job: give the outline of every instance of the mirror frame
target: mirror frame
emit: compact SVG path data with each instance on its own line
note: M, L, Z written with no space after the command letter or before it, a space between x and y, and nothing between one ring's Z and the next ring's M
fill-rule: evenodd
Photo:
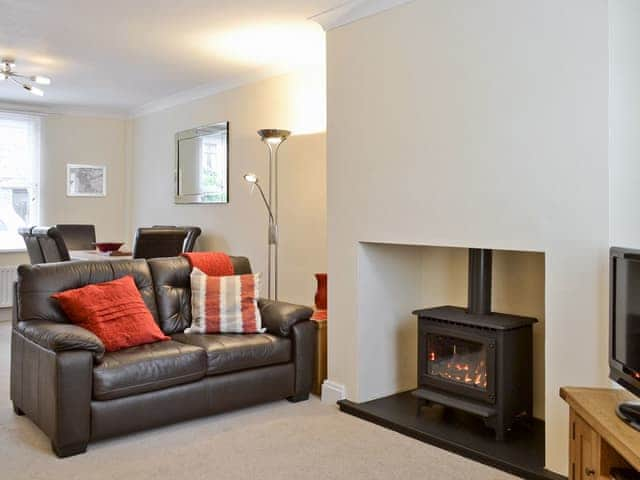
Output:
M229 204L229 182L230 178L229 169L229 122L225 121L201 126L179 132L175 134L174 144L175 150L174 188L174 204L180 204L208 205L225 204ZM215 127L219 128L224 126L226 134L226 201L197 201L193 199L199 194L183 195L179 192L180 173L180 166L179 143L182 140L199 137L211 133L205 130Z

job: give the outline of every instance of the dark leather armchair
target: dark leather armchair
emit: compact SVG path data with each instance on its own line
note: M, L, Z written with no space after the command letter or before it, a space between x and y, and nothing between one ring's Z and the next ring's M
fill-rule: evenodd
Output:
M57 262L68 261L70 260L68 249L62 236L56 227L43 227L20 228L19 232L24 238L28 253L32 264Z
M143 258L147 259L151 258L170 257L176 256L183 252L184 243L188 233L186 230L175 228L138 228L134 239L133 258Z
M32 265L43 263L45 263L44 256L40 247L40 245L36 236L32 234L32 229L35 227L22 227L18 229L18 233L22 236Z
M185 240L184 248L184 252L191 252L194 250L196 241L201 234L201 230L199 227L191 226L180 227L187 230L187 236Z
M45 263L68 261L70 260L70 256L64 240L62 236L56 227L49 227L44 226L40 227L35 227L32 229L32 233L37 239L43 254Z
M62 236L68 249L73 250L94 250L96 239L95 226L88 224L57 224L56 227Z
M183 246L183 252L191 252L194 250L196 241L202 232L200 228L195 226L182 226L160 225L154 225L153 228L156 229L181 229L186 231L187 233Z
M184 334L182 330L191 323L190 265L184 257L150 259L80 262L52 265L19 266L14 305L11 358L11 397L16 415L27 415L50 439L54 452L62 457L84 452L91 441L284 398L294 402L307 399L312 386L313 362L315 351L315 329L309 319L313 310L304 306L261 300L259 306L267 332L262 334ZM116 279L131 274L146 305L162 330L171 340L106 353L103 343L89 331L70 323L51 295L55 292ZM251 273L251 267L245 257L231 257L236 274Z

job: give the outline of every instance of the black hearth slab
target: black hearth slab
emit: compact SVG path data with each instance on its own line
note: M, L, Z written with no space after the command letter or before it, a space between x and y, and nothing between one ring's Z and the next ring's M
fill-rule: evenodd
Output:
M428 308L416 310L411 313L421 318L427 318L461 324L470 326L486 328L497 330L508 330L515 329L530 325L538 321L534 318L500 313L496 312L484 315L474 314L469 314L466 309L460 307L448 306L441 306L443 307Z
M410 392L403 392L392 396L361 403L344 400L338 402L341 411L345 412L422 441L526 479L545 480L565 480L567 478L544 469L545 431L544 421L533 420L530 425L516 425L507 435L507 440L503 442L496 441L492 430L484 426L482 419L466 413L437 406L422 408L420 415L417 415L418 401Z

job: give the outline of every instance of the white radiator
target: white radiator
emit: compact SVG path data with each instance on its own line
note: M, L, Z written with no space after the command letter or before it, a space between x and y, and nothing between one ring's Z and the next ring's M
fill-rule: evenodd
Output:
M12 307L13 302L13 285L17 278L17 266L2 266L0 269L0 308Z

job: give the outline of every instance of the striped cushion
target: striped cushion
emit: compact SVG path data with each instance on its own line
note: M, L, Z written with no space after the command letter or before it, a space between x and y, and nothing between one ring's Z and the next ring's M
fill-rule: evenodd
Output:
M186 329L184 333L259 333L264 332L261 323L261 316L257 305L260 283L260 274L235 275L231 276L208 276L199 269L194 268L191 274L191 287L192 321L191 327Z

